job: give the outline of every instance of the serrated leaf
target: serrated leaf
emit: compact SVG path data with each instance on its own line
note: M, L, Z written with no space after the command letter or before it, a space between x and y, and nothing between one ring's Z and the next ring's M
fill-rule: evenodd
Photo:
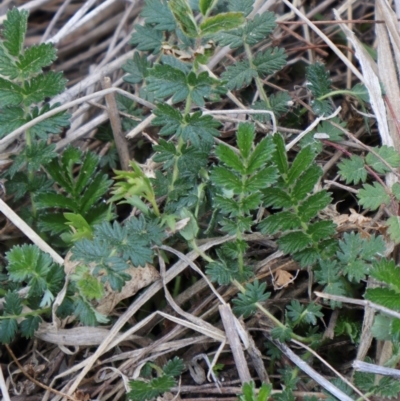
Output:
M359 200L360 205L367 209L375 210L379 208L383 204L388 204L390 201L390 196L386 192L384 188L380 183L374 182L373 185L368 184L364 184L362 189L360 189L357 196Z
M11 280L18 282L29 280L32 277L44 277L50 270L52 263L51 257L47 254L42 252L35 245L24 245L20 246L14 246L11 250L6 253L6 257L9 263L7 269Z
M283 91L275 94L271 94L269 97L269 104L268 108L264 100L258 101L254 103L251 107L255 110L269 110L273 112L276 118L278 118L289 111L290 104L293 104L292 99L289 93ZM255 114L253 117L259 121L269 123L271 120L271 116L268 114Z
M264 166L267 161L271 158L275 149L274 143L269 136L261 141L255 148L248 159L246 173L251 174Z
M21 77L25 79L34 74L37 74L41 72L43 68L49 66L56 58L56 51L52 44L48 43L48 44L43 43L41 44L32 46L26 49L24 53L19 57L19 61L16 62L17 67L19 68Z
M335 142L337 142L343 140L343 132L337 127L332 124L333 123L337 124L342 127L346 129L347 124L338 117L335 117L329 120L322 121L313 132L313 135L318 134L324 134L329 136L329 140Z
M45 74L40 74L36 76L25 82L23 89L24 103L27 107L33 103L39 103L45 100L46 97L52 97L57 95L65 90L65 85L67 80L63 78L62 72L57 73L50 71Z
M276 326L270 332L273 339L278 340L281 342L285 342L290 341L291 337L292 339L293 332L291 328L287 326L282 327L278 326Z
M231 11L237 12L241 12L246 16L252 12L254 0L229 0L228 9Z
M270 297L271 293L265 292L266 288L266 283L259 283L258 278L252 283L248 283L245 288L245 293L239 293L237 298L233 299L232 303L236 306L233 307L234 312L246 318L252 314L256 311L256 303L260 302L264 302Z
M387 222L388 226L388 232L390 236L390 237L396 244L400 243L400 217L398 216L391 216L388 220Z
M165 375L167 375L175 377L181 375L185 367L182 359L178 358L179 357L174 357L174 359L170 360L164 365L162 369Z
M366 290L365 297L366 299L383 306L396 311L400 311L400 301L399 294L396 292L387 288L369 288Z
M36 124L30 128L31 134L43 139L48 140L48 134L59 134L64 128L69 126L70 122L69 121L70 115L65 111L52 116ZM31 114L28 116L27 121L30 121L47 112L51 110L60 106L59 102L52 105L46 104L41 108L35 107L31 110Z
M223 167L215 167L211 173L211 179L215 185L224 187L229 190L232 190L234 193L239 194L242 192L243 185L240 177L235 174L231 171Z
M308 226L307 232L315 242L331 237L335 234L336 225L331 221L318 221Z
M77 213L79 208L76 202L72 199L67 198L66 196L61 194L48 192L40 193L35 197L35 204L38 209L55 207L58 208L66 208Z
M276 188L269 188L264 191L263 190L264 196L264 205L267 206L271 206L274 208L289 208L293 206L293 202L291 197L284 191L280 189Z
M350 232L352 233L344 233L343 240L339 240L339 246L342 251L337 253L337 258L344 264L346 264L357 259L362 251L364 241L358 233Z
M164 98L173 95L172 100L174 103L179 102L187 98L189 93L189 89L186 80L186 76L181 70L173 68L168 65L156 65L154 68L148 71L149 75L148 80L147 78L148 85L147 89L155 94L158 98Z
M260 171L247 179L243 186L243 192L247 193L251 193L258 190L262 190L268 187L275 182L277 177L276 170L274 166L270 166Z
M225 145L221 144L216 148L215 152L220 161L221 161L227 166L240 173L244 173L245 169L245 165L244 167L243 161L232 149Z
M0 111L0 138L2 138L13 131L27 122L26 116L25 118L24 113L22 108L18 106L14 107L8 107Z
M357 155L352 155L349 159L345 159L340 162L338 166L341 177L345 180L346 184L352 183L357 184L361 181L361 182L365 182L367 178L367 171L365 167L364 159Z
M282 69L286 64L286 59L287 57L283 48L279 48L271 48L267 49L264 53L258 53L254 59L253 64L255 65L258 75L266 75L274 73Z
M258 225L258 229L264 234L270 234L270 235L274 234L278 231L283 231L300 228L301 222L297 216L293 213L288 211L284 211L272 214L265 219Z
M28 316L27 318L22 321L20 325L20 329L22 336L29 339L33 337L35 332L38 329L41 322L41 318L38 316Z
M280 134L275 134L273 137L273 141L276 147L275 151L273 155L273 160L275 163L281 175L286 175L288 171L289 168L287 159L287 155L286 153L284 140Z
M86 326L95 326L97 323L96 314L93 307L86 301L80 297L75 301L74 306L74 313L81 322Z
M17 172L25 162L28 172L35 172L39 170L42 165L45 165L58 155L54 151L56 145L48 145L43 141L34 141L30 147L25 147L21 153L15 158L14 163L11 167L9 173L11 177Z
M182 138L186 141L190 141L195 147L199 147L202 142L209 143L214 143L214 137L219 136L219 131L215 128L219 127L220 123L212 118L212 116L206 115L207 116L202 116L201 112L197 112L192 115L186 116L184 126L176 133L182 135Z
M164 375L153 379L149 382L144 382L137 380L130 382L130 387L131 391L127 394L129 398L134 401L143 401L153 399L157 397L165 392L170 390L176 383L175 379L171 376L167 375Z
M9 318L11 319L4 319L0 321L0 342L3 344L9 344L15 337L17 333L18 328L18 324L16 319L15 319Z
M201 35L206 36L213 35L220 31L228 31L232 29L236 28L241 25L245 22L245 18L241 12L228 12L226 13L221 13L211 17L209 17L203 21L200 25Z
M307 194L311 192L315 185L318 181L322 174L322 171L320 167L316 165L313 165L305 171L299 178L296 182L293 188L292 195L293 199L299 202L305 198Z
M127 63L122 66L122 69L128 74L124 77L124 81L132 84L136 84L142 82L147 75L147 72L150 67L150 63L148 61L146 56L144 54L141 58L139 52L135 52L133 58L128 60ZM157 1L159 0L154 0Z
M392 147L384 145L382 147L374 148L375 152L379 154L389 165L395 169L399 167L400 163L400 154ZM381 174L384 174L390 171L390 168L385 165L378 157L371 153L367 153L366 160L367 164L371 167L377 172Z
M310 245L312 241L310 237L306 234L300 231L295 231L287 234L283 236L277 241L281 250L286 254L288 253L292 254L300 251L304 249Z
M397 293L400 294L400 267L396 266L394 261L383 258L383 259L376 261L373 265L373 267L370 272L370 275L379 281L386 283L389 287Z
M254 78L258 76L257 71L250 67L249 61L240 61L231 66L228 66L225 72L222 73L222 79L227 81L226 86L229 90L239 89L244 86L248 86Z
M298 208L298 216L303 222L307 222L317 215L318 212L323 209L330 204L332 199L329 193L324 190L314 194L310 196L303 202L301 204Z
M22 304L21 299L18 293L12 291L8 291L5 296L4 299L4 314L7 315L13 315L17 316L21 314L22 312Z
M104 296L104 285L100 282L94 277L89 274L87 274L77 281L77 285L80 290L80 293L90 300L94 299L99 300Z
M369 267L364 261L360 260L352 260L347 263L347 264L343 266L343 271L350 281L353 281L358 283L362 280L365 280L366 276L369 271Z
M168 4L171 11L177 23L181 29L184 34L191 38L196 38L198 35L198 29L192 10L186 0L170 0Z
M161 31L154 29L150 26L135 25L134 27L136 31L132 35L131 40L130 38L129 44L136 46L136 49L142 51L151 51L155 53L159 52L162 45L163 39L163 34Z
M330 92L331 81L329 77L329 73L323 64L317 62L317 63L310 65L306 68L306 72L307 86L316 98L326 95Z
M3 36L5 40L4 42L4 46L13 57L18 57L23 47L27 26L27 21L29 13L25 10L21 10L14 8L7 12L7 18L4 22L4 27Z
M254 126L253 124L245 123L240 123L238 128L237 137L237 142L239 150L241 154L244 159L247 159L250 154L251 149L252 149L254 138Z
M328 100L322 100L316 99L311 102L312 109L315 114L321 116L328 115L332 113L333 109L332 103Z
M22 89L17 85L7 80L0 77L0 108L3 108L7 106L15 106L20 104L23 99Z
M184 118L178 110L166 104L159 104L153 113L157 116L153 121L153 125L159 126L162 125L163 127L160 132L161 135L170 135L174 134L181 135L185 141L189 141L196 147L200 147L201 143L213 144L213 137L219 135L219 131L215 128L221 124L210 116L202 116L200 112L193 113L193 115L188 115Z
M146 24L154 24L154 29L161 31L174 31L176 27L174 18L171 12L167 2L164 0L146 0L142 11L141 16L146 19Z
M238 28L240 29L236 29L224 32L224 31L216 33L213 38L219 45L220 46L230 46L231 49L235 49L243 45L243 28Z
M395 378L389 377L387 376L380 379L378 387L379 385L378 391L377 391L382 398L388 398L397 397L400 392L400 382Z
M212 282L218 282L219 285L226 285L230 283L233 276L235 272L232 268L231 263L229 266L223 261L218 260L211 263L207 264L206 269L207 274L210 278Z
M323 313L320 312L322 306L310 303L306 306L302 305L298 300L292 300L290 304L286 307L288 316L291 321L296 325L302 322L313 325L317 324L317 318L323 317Z
M387 245L385 241L382 236L373 236L368 239L363 241L360 255L363 259L367 261L373 261L376 257L380 257L384 255Z
M261 14L256 14L253 19L248 21L244 29L244 42L249 45L252 46L258 43L267 37L273 31L276 26L275 18L275 14L272 12L265 12Z
M293 162L289 170L286 181L288 185L292 185L305 170L309 168L311 164L314 160L316 155L310 146L308 146L300 150Z
M14 58L9 55L4 48L0 47L0 74L4 76L11 78L9 79L14 79L18 77L19 71L16 65L15 66L15 62Z

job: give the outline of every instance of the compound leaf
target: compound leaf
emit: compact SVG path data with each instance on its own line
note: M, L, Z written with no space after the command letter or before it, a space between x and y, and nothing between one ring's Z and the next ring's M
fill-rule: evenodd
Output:
M392 147L384 145L374 149L379 156L383 159L393 168L398 168L400 164L400 156L398 152ZM385 165L378 157L371 153L367 153L366 160L367 164L371 167L377 172L381 174L384 174L390 171L390 168Z
M303 222L307 222L317 215L318 212L323 209L331 203L331 197L329 193L324 190L316 193L310 196L303 202L301 204L298 208L298 216Z
M271 74L283 68L286 64L286 59L287 57L283 48L279 48L271 48L267 49L264 53L260 53L255 57L253 62L259 75L264 75Z
M361 182L365 182L367 178L367 171L365 167L364 159L357 155L351 155L350 159L346 159L341 161L338 166L341 177L345 180L346 184L352 183L357 184L361 181Z
M24 99L24 103L27 107L33 103L39 103L43 101L47 97L51 97L56 95L64 91L67 80L63 78L62 72L57 72L50 71L45 74L40 74L32 78L25 83L23 90Z
M158 53L162 45L163 39L163 34L161 31L157 30L152 27L147 25L143 26L139 25L135 25L136 32L133 33L131 38L129 44L136 46L136 49L142 51L151 51L154 53Z
M17 85L7 80L0 77L0 108L3 108L7 106L15 106L19 104L23 99L23 94L21 88Z
M329 73L326 69L324 65L320 63L316 63L311 65L306 68L306 72L307 86L310 90L312 92L313 96L317 98L330 93L331 81L329 77Z
M254 0L229 0L228 9L231 11L237 12L241 12L246 16L252 12Z
M400 310L400 301L399 294L396 292L387 288L368 288L366 291L365 298L373 302L393 310L398 311Z
M292 185L305 170L308 169L315 158L316 155L310 146L307 146L300 150L300 151L293 162L289 170L286 181L288 185Z
M363 207L369 209L374 210L378 209L382 204L388 204L390 201L390 196L386 193L385 188L380 184L374 181L373 185L368 184L364 184L362 189L359 190L358 197L360 205L365 206Z
M41 72L42 68L49 66L56 58L56 51L53 45L49 43L47 44L43 43L38 45L32 46L26 49L24 53L19 57L19 61L16 62L17 67L19 68L21 77L25 79L32 75L37 74Z
M245 288L245 293L239 293L237 298L233 299L234 309L233 307L234 312L246 318L252 314L256 311L256 303L265 302L270 297L271 293L265 293L266 287L266 283L260 283L257 279L252 283L248 283Z
M167 2L168 1L162 0L146 0L142 11L141 16L146 19L146 24L154 24L154 29L161 31L174 31L176 27L175 21Z
M258 225L258 229L264 234L270 234L270 235L274 234L278 231L283 231L300 228L301 222L297 215L291 212L287 211L283 211L281 212L272 214L265 219Z
M223 80L227 81L226 86L229 90L239 89L243 86L248 86L251 82L253 78L257 77L257 71L250 67L249 61L240 61L231 66L227 67L226 71L222 75Z
M27 21L29 13L25 10L18 10L17 8L13 8L7 12L7 18L4 22L4 28L3 32L4 42L4 46L8 51L11 56L18 57L22 51L27 27Z
M252 46L256 44L264 39L273 31L276 26L275 19L275 14L272 12L263 12L265 13L255 15L253 19L247 22L243 34L245 43Z
M291 253L292 254L300 251L308 247L312 241L308 235L303 232L299 231L295 231L287 234L281 237L278 241L279 246L285 254Z

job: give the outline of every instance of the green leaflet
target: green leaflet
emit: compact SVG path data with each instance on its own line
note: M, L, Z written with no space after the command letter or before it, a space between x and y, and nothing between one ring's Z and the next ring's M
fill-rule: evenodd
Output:
M21 53L25 37L27 26L28 13L25 9L20 11L16 8L15 8L7 12L7 18L4 22L4 27L3 36L5 40L4 42L4 46L8 51L11 56L17 57Z
M201 34L204 36L214 35L216 33L223 30L230 30L235 28L244 23L245 19L242 13L235 13L231 12L229 13L221 13L215 16L210 17L204 20L200 25Z
M380 184L374 181L373 185L368 184L364 184L362 189L359 190L358 197L360 205L365 206L363 207L369 209L374 210L378 209L382 204L388 204L390 201L390 196L386 193L385 188Z
M177 23L180 27L185 35L191 38L196 38L198 35L198 29L192 10L186 0L169 0L168 4Z

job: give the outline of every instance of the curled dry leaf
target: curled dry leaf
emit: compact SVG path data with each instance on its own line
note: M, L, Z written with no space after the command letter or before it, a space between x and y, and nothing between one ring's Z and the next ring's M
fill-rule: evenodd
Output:
M107 283L105 286L105 295L97 305L95 310L107 316L111 313L119 302L136 294L141 289L149 285L159 279L160 275L156 268L150 264L146 264L144 268L132 266L126 270L126 273L130 275L131 279L125 283L125 285L120 292L113 291Z
M275 290L285 288L291 283L293 282L294 276L289 272L285 270L280 269L276 271L274 279L274 288Z

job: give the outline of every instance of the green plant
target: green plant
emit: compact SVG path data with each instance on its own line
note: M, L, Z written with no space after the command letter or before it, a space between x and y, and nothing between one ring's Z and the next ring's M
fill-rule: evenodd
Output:
M182 360L176 357L169 361L161 368L153 363L147 363L142 371L142 375L148 378L151 374L151 370L155 370L157 376L153 378L145 380L138 380L138 379L130 381L130 391L128 394L128 398L135 401L143 401L155 398L170 390L172 386L176 386L177 383L175 378L180 375L184 369L184 365Z
M4 299L0 323L0 343L10 343L19 333L30 338L43 321L50 320L52 311L60 318L74 318L86 326L107 323L110 318L95 308L109 290L119 293L130 278L128 269L154 263L158 248L165 244L199 253L198 263L214 283L233 286L238 294L232 300L234 313L245 319L258 312L269 320L272 341L288 342L295 339L317 349L324 341L321 328L327 306L306 299L293 299L282 307L280 319L265 306L272 294L254 269L260 258L251 251L254 238L266 237L309 274L309 288L316 284L332 295L361 296L369 276L385 284L384 288L367 288L365 298L395 310L400 310L398 267L385 257L385 237L351 232L339 234L333 221L322 213L332 202L332 194L321 188L323 173L320 154L328 145L343 151L341 141L347 133L346 123L338 117L322 121L294 147L287 146L291 134L276 132L277 123L292 111L304 123L307 109L295 105L287 91L273 93L264 82L268 76L275 77L286 66L287 56L282 48L272 46L269 39L275 27L275 15L270 12L253 15L253 0L223 2L200 0L197 6L185 0L146 0L142 13L144 25L136 25L130 42L137 50L124 67L126 84L140 85L140 96L154 105L152 124L159 135L151 157L155 170L149 173L133 160L128 171L114 170L114 186L103 167L115 165L115 152L101 161L94 153L81 151L70 146L58 156L49 135L55 135L68 125L68 114L62 113L29 128L25 135L25 145L6 174L8 191L14 195L15 207L25 207L21 212L44 239L49 240L76 265L66 281L64 270L35 246L23 244L13 247L6 255L7 264L2 273L0 291ZM23 49L28 13L14 9L8 13L0 46L0 136L4 136L52 108L47 100L64 90L65 82L61 73L43 72L56 58L52 45L41 45ZM395 242L400 242L400 221L396 211L400 197L399 185L386 186L382 176L400 166L400 156L391 148L380 145L361 155L344 151L346 157L338 165L340 177L348 184L362 185L357 194L359 205L371 210L390 205L393 215L388 219L389 234ZM306 78L312 112L326 118L333 110L333 98L344 95L354 97L364 109L369 97L365 88L358 83L350 90L333 90L328 72L322 63L307 66ZM184 370L183 362L175 357L161 368L151 362L142 369L143 379L131 380L128 397L137 401L156 398L176 385L176 379ZM273 384L261 383L257 394L255 382L244 383L239 401L292 400L300 378L298 368L286 367L278 371L285 390L272 395ZM219 139L221 124L217 112L227 108L226 99L246 106L247 121L234 124L233 134L224 142ZM398 341L399 321L379 314L372 331L377 338ZM217 45L233 48L237 63L227 63L218 78L207 66L214 54ZM345 313L335 334L346 334L356 343L359 333ZM142 111L126 97L118 95L120 110L142 119ZM222 245L202 252L199 242L227 234L231 238ZM370 394L388 396L399 391L378 391L369 377L361 380ZM121 204L132 206L129 218L116 220L116 209ZM65 285L67 290L60 306L53 311L53 300ZM280 358L280 352L269 343L268 352L274 362ZM126 118L123 122L125 130L132 129L137 122ZM302 355L303 361L311 361L311 351ZM330 308L341 308L341 303L332 300ZM377 181L368 184L369 174ZM108 141L105 128L101 139ZM256 89L258 97L249 96Z

